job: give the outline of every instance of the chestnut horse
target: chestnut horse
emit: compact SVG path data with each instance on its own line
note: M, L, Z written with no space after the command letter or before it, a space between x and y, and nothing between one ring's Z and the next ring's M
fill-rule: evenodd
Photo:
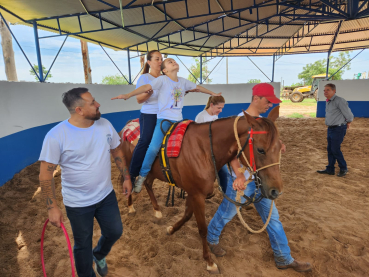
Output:
M194 212L203 246L203 257L207 263L207 270L211 273L219 273L218 267L213 261L207 243L207 226L205 218L205 198L213 193L215 176L215 172L212 160L209 137L209 123L198 124L194 123L189 125L183 140L181 154L176 158L169 158L170 165L173 177L177 186L187 192L185 213L182 219L167 228L167 233L171 235L180 229L182 225L190 219ZM241 145L245 144L250 126L255 131L267 131L267 133L255 135L253 143L254 147L256 168L259 168L279 162L281 145L278 131L274 123L279 113L279 107L275 107L269 114L268 118L257 120L244 112L244 117L240 118L237 124L237 130ZM233 124L236 117L230 117L214 121L211 126L213 147L217 171L236 156L239 151L235 137ZM271 199L277 198L283 188L279 168L279 166L271 166L259 172L259 176L261 180L261 191L264 197ZM145 186L152 201L156 217L161 218L161 213L152 189L153 182L155 178L166 181L157 157L145 182ZM133 145L124 140L122 146L128 165L132 157ZM128 202L130 213L134 212L131 196ZM244 151L248 160L250 158L247 146ZM241 154L241 164L247 164Z

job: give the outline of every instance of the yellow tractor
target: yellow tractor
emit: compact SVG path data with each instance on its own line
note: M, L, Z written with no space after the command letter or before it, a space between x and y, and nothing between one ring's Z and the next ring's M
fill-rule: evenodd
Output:
M318 101L318 87L319 81L323 80L326 78L326 74L318 74L320 75L316 75L312 76L313 80L312 85L308 86L298 87L293 90L289 95L289 99L294 103L301 102L306 98L315 98L316 101Z

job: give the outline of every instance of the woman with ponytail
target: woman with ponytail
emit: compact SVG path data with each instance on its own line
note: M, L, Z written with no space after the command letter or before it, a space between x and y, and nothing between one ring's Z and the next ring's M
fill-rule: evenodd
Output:
M225 100L223 96L210 96L206 105L205 109L196 116L195 121L196 123L200 123L212 121L218 119L218 115L222 112L222 108L223 109L225 104Z
M152 138L157 119L157 114L159 110L158 103L158 92L150 90L145 93L136 96L137 101L139 104L143 103L139 120L140 126L140 138L134 150L130 166L130 174L133 184L140 171L147 150ZM161 75L161 65L163 60L160 52L156 50L152 50L147 53L147 61L145 64L142 74L138 80L136 86L138 88L149 83Z
M223 96L210 96L206 105L205 109L196 116L195 121L196 123L200 123L209 122L216 120L224 107L225 103L225 100ZM226 192L227 186L227 179L228 173L227 175L228 170L226 165L221 168L221 169L218 173L220 180L220 186L221 186L224 193Z

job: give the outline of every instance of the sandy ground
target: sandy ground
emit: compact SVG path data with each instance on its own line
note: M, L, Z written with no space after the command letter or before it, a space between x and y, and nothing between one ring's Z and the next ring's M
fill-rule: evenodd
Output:
M324 126L324 119L299 119L279 118L278 123L282 138L287 147L287 153L283 156L281 168L284 185L284 193L276 203L288 238L293 257L313 263L313 272L300 274L290 270L281 271L276 269L267 233L251 234L244 229L236 216L226 227L221 237L221 244L227 251L227 255L221 258L214 258L224 276L368 276L369 268L369 206L368 173L369 155L367 146L369 134L369 119L356 119L347 134L342 147L350 172L345 178L318 175L315 171L324 168L326 161L326 130ZM125 232L113 248L107 259L111 276L208 276L205 263L202 257L202 249L194 217L180 230L172 236L166 236L165 228L178 220L184 212L184 200L177 198L174 207L164 207L168 187L164 183L158 182L154 185L154 191L162 208L163 218L159 221L154 218L151 204L146 191L135 197L135 206L137 213L135 217L129 217L126 202L116 185L118 174L114 164L112 178L115 189L118 193L118 200ZM13 179L0 188L0 276L22 276L27 277L42 276L40 256L40 240L43 223L48 215L38 185L39 163L35 163L15 175ZM48 276L71 276L70 262L64 236L61 230L48 225L45 240L45 260ZM221 195L217 192L216 196L206 202L206 218L209 222L221 201ZM245 219L255 228L261 227L261 221L254 208L242 211ZM65 224L73 242L71 229L62 204L60 174L56 175L57 198L65 216ZM100 235L99 225L95 221L93 241L95 245Z

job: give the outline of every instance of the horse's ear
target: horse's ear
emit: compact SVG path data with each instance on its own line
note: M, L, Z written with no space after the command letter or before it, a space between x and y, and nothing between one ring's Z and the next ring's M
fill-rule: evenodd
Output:
M249 124L253 127L257 125L257 122L255 118L247 113L243 110L243 112L245 116L245 117Z
M275 121L279 116L279 110L280 106L276 106L276 107L272 109L268 115L268 117L267 118L274 122L275 122Z

